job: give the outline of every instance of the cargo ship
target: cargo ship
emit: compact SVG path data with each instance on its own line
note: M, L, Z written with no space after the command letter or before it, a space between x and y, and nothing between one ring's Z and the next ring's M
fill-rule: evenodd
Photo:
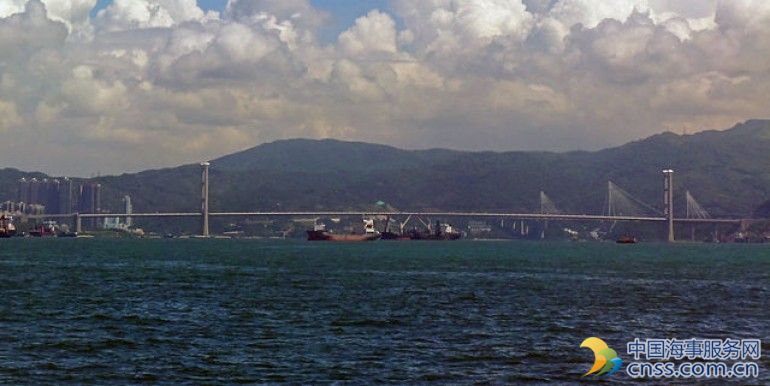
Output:
M313 230L308 230L307 233L309 241L330 241L353 242L371 241L378 240L381 236L379 232L374 228L374 219L364 219L364 234L337 234L330 232L325 229L325 225L321 224L315 225Z
M438 220L434 230L429 229L426 231L421 231L415 228L408 231L403 231L400 233L390 232L386 229L382 234L382 239L385 240L448 240L457 240L462 237L462 233L449 224L442 225Z
M412 216L409 216L405 222L401 224L401 232L397 233L389 230L391 220L389 215L385 222L385 227L381 235L381 240L410 240L409 236L403 232L403 228Z
M407 233L411 240L457 240L462 237L462 233L449 224L442 225L438 220L436 223L435 229L431 230L429 228L428 232L421 232L415 229Z
M3 215L0 218L0 238L8 238L12 237L16 235L16 229L13 223L13 217L9 216Z
M402 234L389 231L386 231L381 233L381 239L384 240L411 240L411 239L408 234Z

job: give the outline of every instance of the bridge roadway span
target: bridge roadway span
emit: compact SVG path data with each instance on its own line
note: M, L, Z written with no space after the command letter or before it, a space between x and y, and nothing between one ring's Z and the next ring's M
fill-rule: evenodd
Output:
M507 218L525 220L603 221L661 222L668 221L665 217L619 216L613 216L582 214L551 214L517 213L467 212L376 212L354 211L328 211L322 212L298 211L296 212L210 212L209 217L315 217L338 216L392 216L454 217ZM106 214L74 214L31 215L26 217L32 219L59 219L80 217L80 219L99 218L124 218L128 217L137 218L201 218L203 213L158 213ZM753 221L750 219L707 218L703 219L689 218L674 218L675 222L684 223L738 224L745 221Z

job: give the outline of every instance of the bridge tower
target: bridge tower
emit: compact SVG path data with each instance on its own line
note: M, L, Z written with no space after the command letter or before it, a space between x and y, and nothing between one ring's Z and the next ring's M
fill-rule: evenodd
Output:
M675 242L674 225L674 218L673 195L673 180L674 170L668 169L663 171L664 177L664 213L667 224L668 235L667 237L669 242Z
M199 165L201 165L201 222L202 220L201 229L201 234L204 238L209 236L209 170L210 162L203 162Z
M82 221L81 217L79 213L75 213L73 216L73 223L74 231L77 233L82 233Z

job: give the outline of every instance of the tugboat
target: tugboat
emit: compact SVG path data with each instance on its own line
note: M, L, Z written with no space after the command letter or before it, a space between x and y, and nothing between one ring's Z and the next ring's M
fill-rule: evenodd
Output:
M365 234L336 234L329 232L325 229L325 225L321 224L315 225L313 230L308 230L307 233L309 241L331 241L354 242L371 241L378 240L381 236L379 232L374 228L374 219L363 219Z
M55 221L44 221L41 225L30 231L29 230L29 235L33 237L57 237L57 225Z
M12 237L16 235L16 229L13 223L13 217L5 215L1 215L0 218L0 238L8 238Z
M619 237L616 241L617 244L635 244L639 241L633 236L628 235L624 235Z

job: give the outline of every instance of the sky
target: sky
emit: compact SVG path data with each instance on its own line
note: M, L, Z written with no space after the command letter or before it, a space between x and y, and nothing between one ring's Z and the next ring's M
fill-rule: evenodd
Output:
M473 150L594 150L624 143L665 131L686 132L728 128L740 121L770 116L770 2L757 0L385 0L45 0L0 0L0 165L61 175L115 174L196 162L284 138L331 138L381 143L406 148L447 148Z

